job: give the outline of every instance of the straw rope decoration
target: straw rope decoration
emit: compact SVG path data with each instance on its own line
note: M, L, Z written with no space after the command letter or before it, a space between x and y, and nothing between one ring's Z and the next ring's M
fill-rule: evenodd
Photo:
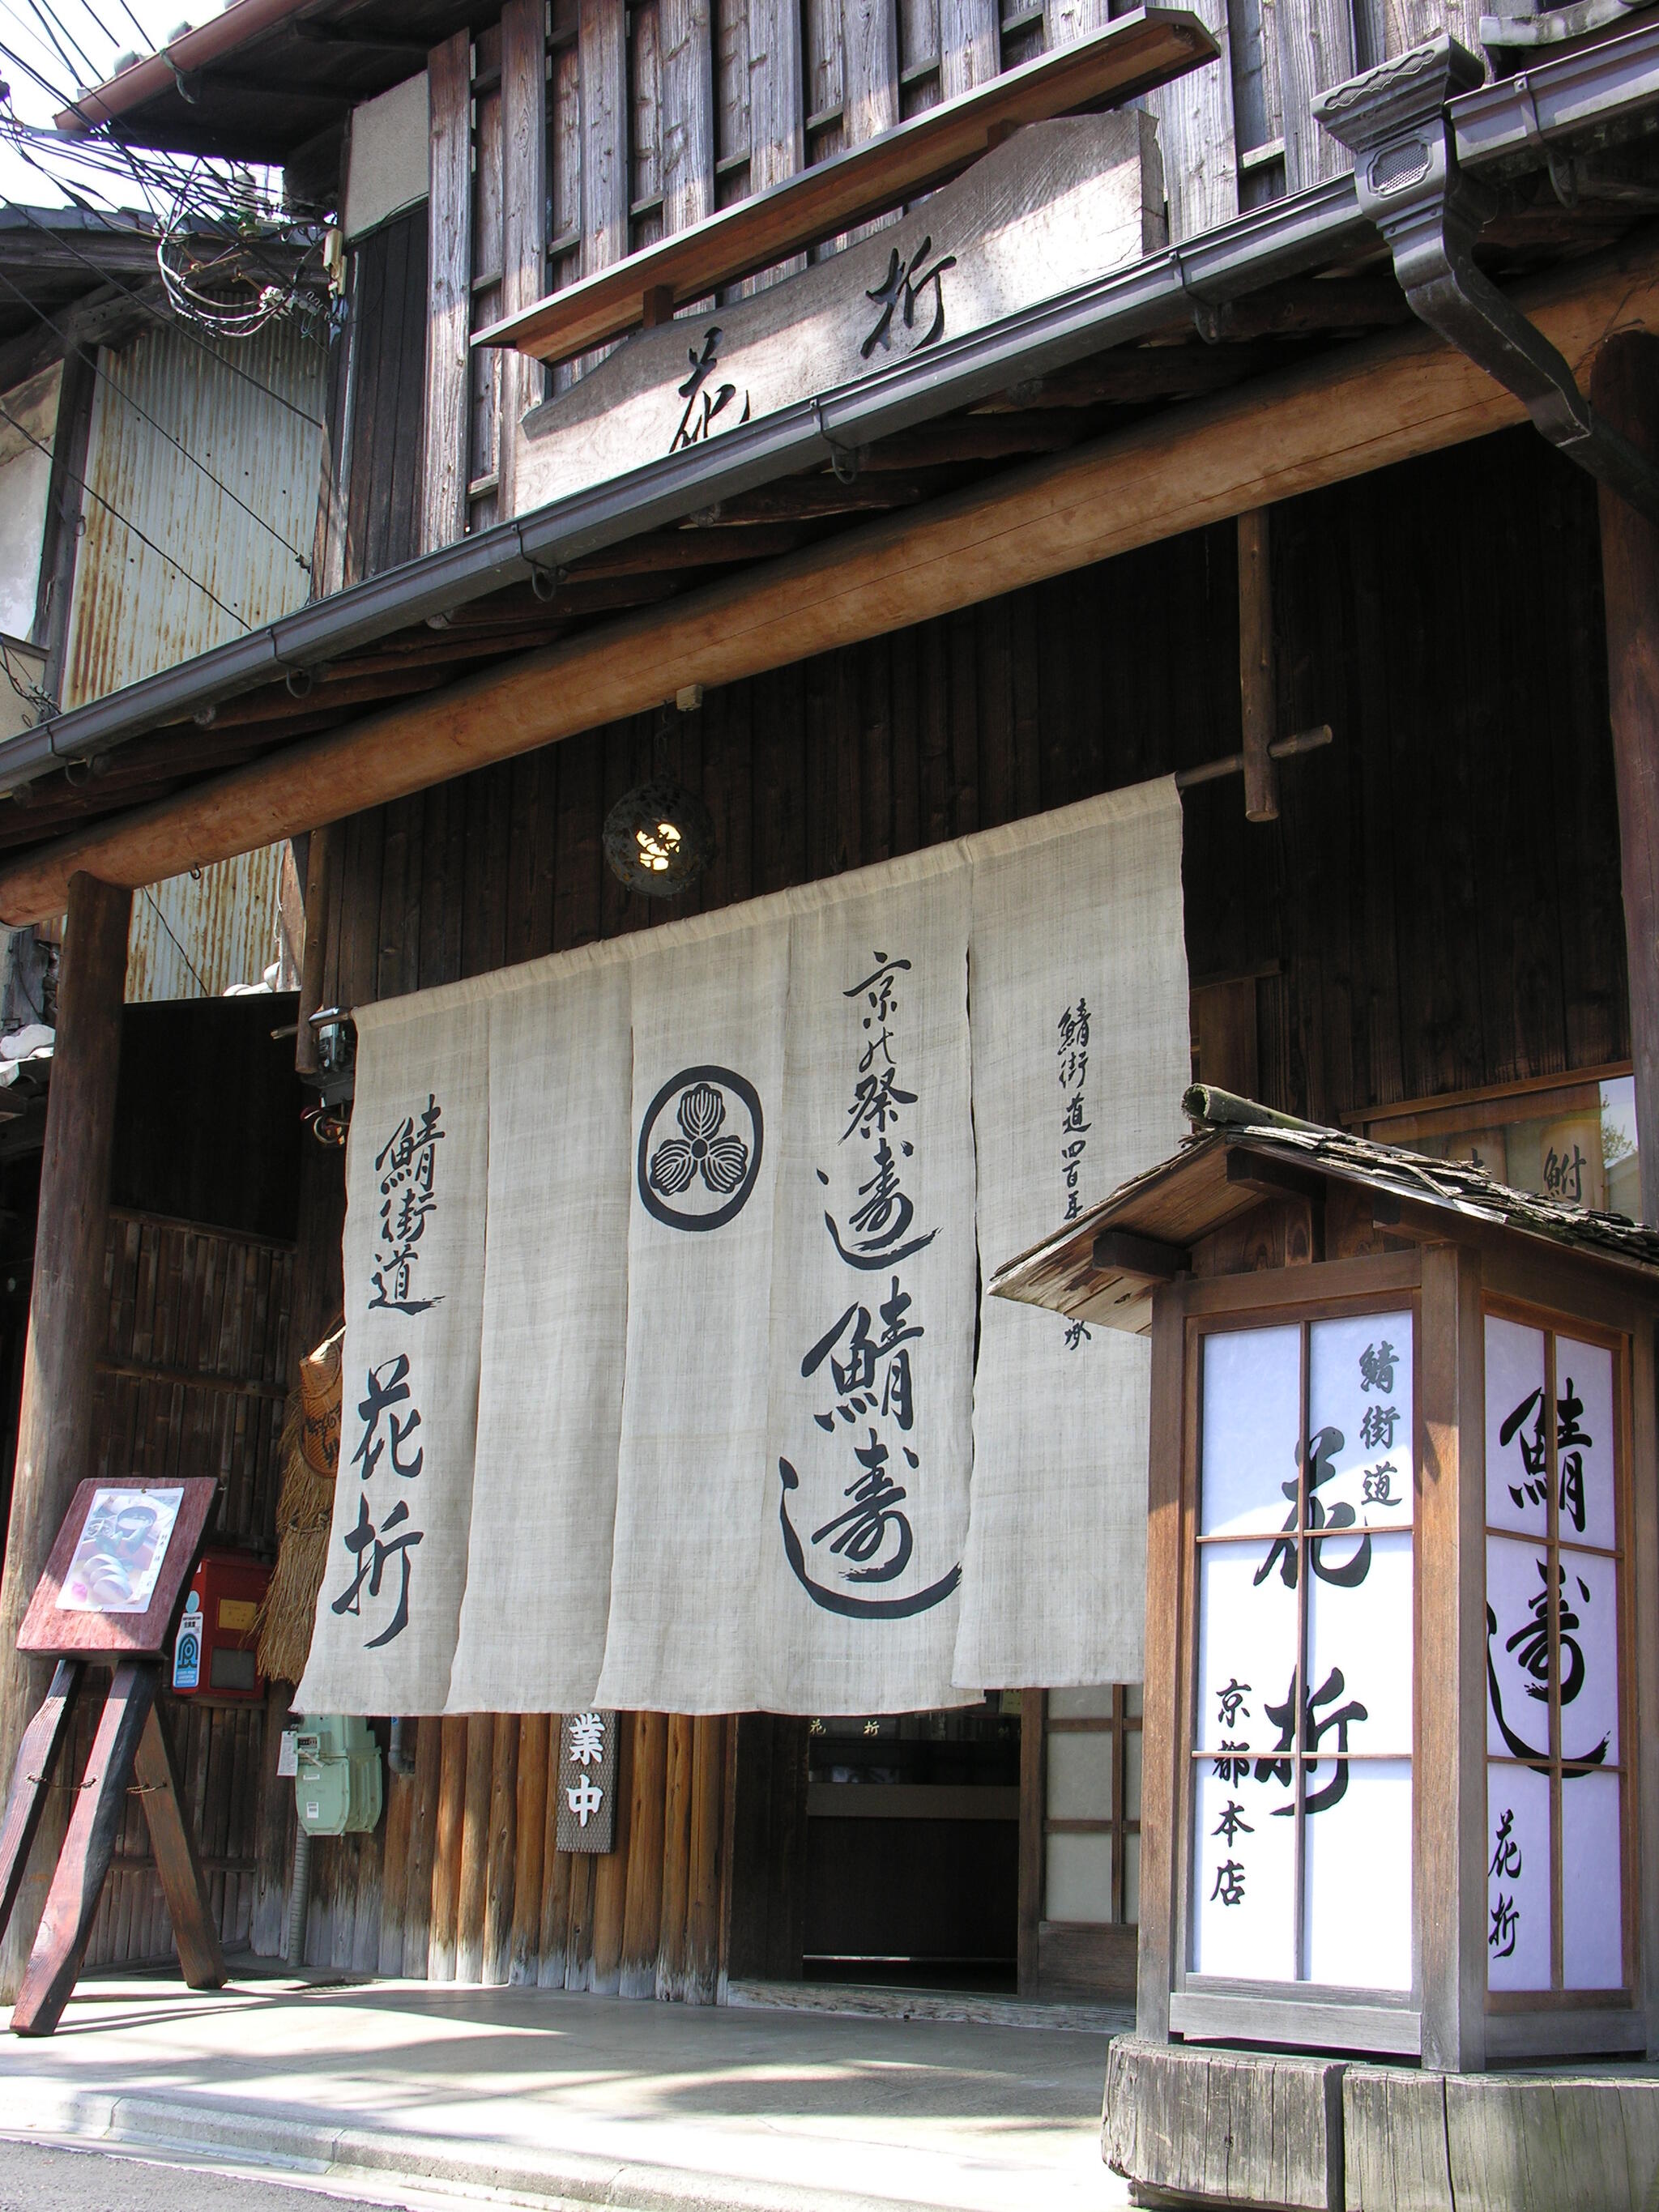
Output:
M340 1444L342 1401L341 1362L344 1329L343 1324L300 1362L299 1388L291 1397L281 1441L282 1480L277 1509L278 1547L276 1563L258 1622L258 1668L266 1679L298 1683L303 1672L310 1644L315 1607L325 1565Z

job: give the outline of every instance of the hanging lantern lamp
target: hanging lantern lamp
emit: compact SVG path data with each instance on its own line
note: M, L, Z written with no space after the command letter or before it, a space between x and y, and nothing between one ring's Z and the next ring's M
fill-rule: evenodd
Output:
M703 800L669 775L665 746L671 713L701 702L700 687L681 693L673 710L665 707L655 733L653 774L649 781L624 794L607 814L602 836L606 860L613 873L629 888L654 897L673 897L685 891L707 866L716 848L713 818Z

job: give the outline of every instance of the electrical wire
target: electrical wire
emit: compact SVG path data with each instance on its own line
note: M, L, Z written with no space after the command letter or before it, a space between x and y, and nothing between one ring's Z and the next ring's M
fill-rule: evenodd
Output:
M164 912L148 886L142 886L143 892L196 982L204 999L211 995L203 977L191 959L189 954L170 925Z
M112 50L116 46L117 41L114 35L93 7L90 0L80 0L84 11L91 19Z
M35 229L64 250L102 283L107 283L131 301L133 305L165 329L176 331L211 361L292 412L312 427L325 432L326 425L317 416L210 346L198 332L167 313L137 291L122 283L118 275L100 266L63 234L54 232L27 206L0 194L0 206L18 214ZM85 211L97 217L95 210Z
M0 667L16 697L34 710L36 723L58 713L58 703L47 692L26 675L20 677L13 665L6 641L0 636Z
M30 11L40 23L47 40L70 73L72 81L82 73L94 78L99 72L82 52L78 61L71 60L57 35L57 30L64 27L54 27L54 21L38 3L38 0L27 0Z
M290 554L308 575L312 562L264 516L240 497L120 384L103 369L93 355L87 355L95 377L106 386L230 501L253 520ZM73 342L55 320L0 270L0 283L72 350Z
M233 620L245 635L252 627L230 605L147 535L140 527L82 477L64 467L63 474L86 495L94 499L139 540ZM53 458L51 448L26 428L0 403L0 417L49 459Z

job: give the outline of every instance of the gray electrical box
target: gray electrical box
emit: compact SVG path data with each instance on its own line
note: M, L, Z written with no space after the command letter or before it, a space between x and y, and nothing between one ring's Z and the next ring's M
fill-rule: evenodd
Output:
M307 1834L328 1836L370 1832L377 1826L382 1805L381 1754L367 1720L356 1717L307 1715L295 1733L295 1778L299 1824Z

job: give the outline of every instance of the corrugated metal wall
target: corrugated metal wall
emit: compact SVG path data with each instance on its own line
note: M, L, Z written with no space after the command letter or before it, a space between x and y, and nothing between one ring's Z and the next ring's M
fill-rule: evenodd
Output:
M308 569L322 461L326 349L296 325L276 325L246 342L218 341L157 325L118 352L101 352L88 451L84 520L63 690L65 707L78 705L198 654L304 604L311 591ZM219 994L233 985L255 983L283 949L276 927L283 847L278 846L142 891L135 900L126 995L141 1001Z
M279 898L288 845L278 843L143 890L134 896L125 995L130 1004L222 995L233 986L257 983L273 961L284 961L277 988L292 988L297 984L297 966L285 952L279 928Z
M79 557L62 703L71 708L206 651L305 603L310 579L298 556L309 557L319 480L325 350L296 326L276 324L251 340L229 343L155 325L118 352L101 351L89 443L83 536Z

